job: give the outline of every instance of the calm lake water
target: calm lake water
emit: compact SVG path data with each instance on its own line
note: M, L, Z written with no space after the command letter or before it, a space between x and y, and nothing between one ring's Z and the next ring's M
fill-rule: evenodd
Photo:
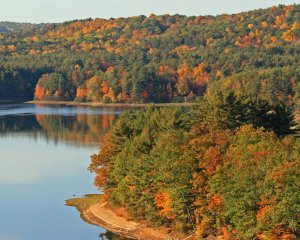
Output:
M101 108L66 106L39 106L24 104L5 105L0 106L0 240L99 240L99 234L105 232L103 229L86 223L82 221L76 209L64 205L64 200L90 193L98 193L93 184L93 175L86 170L90 161L90 155L98 152L104 135L123 110L115 108Z

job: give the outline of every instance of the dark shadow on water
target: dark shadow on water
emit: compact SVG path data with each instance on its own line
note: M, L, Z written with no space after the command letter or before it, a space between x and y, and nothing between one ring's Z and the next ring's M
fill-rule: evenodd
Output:
M128 238L121 237L114 234L110 232L105 232L107 233L101 233L99 236L99 240L128 240Z

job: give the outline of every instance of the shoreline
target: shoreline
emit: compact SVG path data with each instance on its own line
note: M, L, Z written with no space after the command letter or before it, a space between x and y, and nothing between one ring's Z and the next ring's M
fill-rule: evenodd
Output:
M98 226L107 230L110 232L122 237L125 237L129 239L144 240L180 240L170 234L164 229L151 228L142 223L137 222L128 220L124 217L120 216L112 209L107 206L107 202L101 202L101 195L88 195L82 198L66 200L66 205L69 206L76 207L80 213L80 217L86 222L90 224ZM194 235L182 238L188 240L194 240Z
M195 103L188 102L178 103L112 103L92 102L84 102L64 101L47 101L34 100L30 101L22 102L25 104L46 105L55 105L76 106L82 106L103 107L119 107L136 108L140 108L149 106L154 105L152 106L163 107L173 107L177 106L190 107L195 105Z
M113 211L105 207L107 203L97 203L92 205L87 209L80 213L83 220L89 223L94 225L99 226L117 235L132 239L138 239L159 240L172 239L172 237L163 232L155 229L148 228L139 223L133 221L129 221L122 217L117 216Z
M0 100L0 104L10 104L22 102L25 100L19 99L12 100L8 99L6 100Z

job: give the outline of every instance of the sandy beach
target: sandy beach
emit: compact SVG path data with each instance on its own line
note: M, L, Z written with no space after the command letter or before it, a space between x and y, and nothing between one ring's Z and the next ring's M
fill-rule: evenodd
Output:
M103 228L117 235L125 237L129 239L150 240L194 240L193 236L188 236L179 238L174 236L167 232L167 230L162 228L151 228L142 223L128 220L123 216L119 214L112 208L108 207L107 203L101 201L101 195L88 195L82 198L66 200L66 205L76 207L79 212L82 219L86 222Z

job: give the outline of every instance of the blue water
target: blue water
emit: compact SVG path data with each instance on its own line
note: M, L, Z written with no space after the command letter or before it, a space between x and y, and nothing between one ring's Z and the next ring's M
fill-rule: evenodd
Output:
M16 105L0 105L0 240L97 240L104 229L88 224L81 220L79 214L76 209L64 205L66 199L91 193L100 193L93 185L93 175L86 170L89 164L91 154L98 152L104 135L123 109L107 108L41 106L18 104Z

